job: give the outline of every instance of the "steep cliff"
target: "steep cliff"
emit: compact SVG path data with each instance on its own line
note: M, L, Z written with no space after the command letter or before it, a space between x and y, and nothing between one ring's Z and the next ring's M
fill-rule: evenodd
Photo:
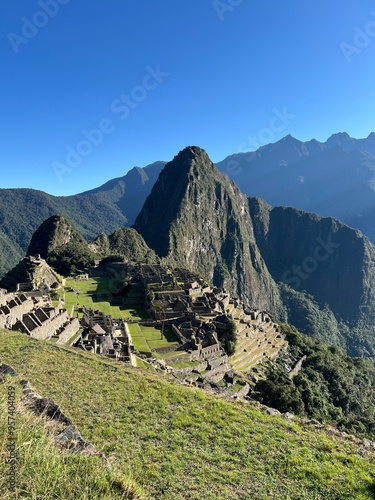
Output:
M165 166L137 218L134 227L144 238L146 242L160 257L164 257L169 263L187 268L202 274L218 286L226 287L254 307L268 310L279 311L281 307L278 290L269 273L255 241L247 198L239 190L235 184L217 170L204 150L197 147L187 147Z
M300 316L301 302L301 292L307 292L319 305L321 310L330 310L340 325L340 329L347 335L346 327L358 332L350 342L351 348L355 352L361 342L370 344L373 350L375 343L374 321L375 317L375 248L362 233L332 218L325 218L288 207L272 207L259 198L250 198L249 202L256 241L269 270L275 281L284 283L287 287L283 287L283 300L292 312L289 321L301 327L301 317L298 322L296 316ZM289 288L297 293L284 291ZM299 306L296 310L296 298Z

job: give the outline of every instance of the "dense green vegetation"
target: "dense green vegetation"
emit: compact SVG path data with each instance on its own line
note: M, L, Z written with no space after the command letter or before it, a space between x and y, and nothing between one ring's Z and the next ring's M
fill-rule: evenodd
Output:
M91 251L87 242L72 226L63 215L54 215L43 222L34 233L30 242L27 253L29 255L39 255L60 274L68 275L84 269L94 264L94 253Z
M349 432L375 438L375 367L370 361L359 358L352 358L346 355L339 347L330 346L317 338L312 338L300 333L293 327L283 324L281 328L289 343L289 349L284 355L280 356L276 362L271 364L267 374L267 380L260 380L255 387L255 392L262 398L265 403L282 411L290 411L299 415L308 416L324 422L332 422L340 429ZM298 374L290 378L284 367L288 366L292 368L304 355L306 357Z
M283 283L279 283L279 287L282 299L286 306L286 323L292 324L301 332L311 336L316 336L330 344L340 346L345 349L347 345L346 337L342 335L339 324L331 310L326 305L322 306L318 304L312 295L304 291L298 291Z
M323 218L313 213L308 213L289 207L272 207L261 199L249 198L250 209L256 242L269 271L276 282L281 283L280 290L284 310L278 315L278 319L294 325L303 333L316 334L330 343L343 346L350 355L368 357L375 360L375 277L374 269L375 247L359 232L332 218Z
M236 349L237 337L236 333L237 329L236 324L233 320L228 319L226 323L226 329L224 330L218 329L218 339L220 342L227 355L230 356L234 354Z
M0 356L4 363L11 364L43 397L52 397L78 426L84 438L106 454L125 485L128 477L146 492L145 498L207 500L243 498L262 500L318 500L371 500L374 495L374 459L372 453L363 453L360 447L349 439L344 440L302 423L289 421L277 416L271 417L248 404L215 398L198 389L188 388L153 372L140 370L94 355L67 348L59 348L47 342L36 342L21 334L0 332ZM42 442L22 432L20 423L19 438L20 450L36 452L33 459L26 453L26 477L21 471L19 488L27 487L29 498L38 498L42 487L46 487L43 498L72 498L70 492L83 485L89 499L94 487L111 488L112 477L98 471L95 463L74 457L58 457L61 464L69 462L75 465L58 468L54 463L47 467L51 455ZM123 498L113 487L111 493L101 498ZM6 498L6 485L1 481L0 497ZM62 475L68 469L67 478Z
M94 255L88 248L86 244L81 244L77 242L70 242L62 248L50 253L46 260L48 264L54 268L59 274L65 275L69 275L92 266L94 261Z
M156 255L146 244L143 238L132 228L119 229L109 236L102 233L90 245L74 228L63 215L54 215L44 221L34 233L32 237L27 251L28 255L39 255L43 258L58 272L65 275L69 275L93 265L95 259L104 258L106 262L119 262L127 260L134 260L144 262L154 263L158 261Z

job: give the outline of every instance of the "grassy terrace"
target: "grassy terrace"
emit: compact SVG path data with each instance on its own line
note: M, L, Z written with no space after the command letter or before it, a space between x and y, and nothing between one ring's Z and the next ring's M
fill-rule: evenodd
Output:
M169 347L178 345L178 342L170 327L166 326L163 333L160 329L150 326L140 325L136 323L128 325L135 347L139 352L146 353L151 353L152 349ZM153 353L154 356L157 353Z
M59 290L60 297L65 296L65 307L69 312L73 306L78 307L87 306L85 307L97 309L106 314L111 315L115 318L122 318L126 320L140 320L149 319L145 310L141 307L137 308L133 307L126 307L122 302L122 297L117 297L112 293L113 283L111 278L97 277L86 280L77 281L72 278L67 278L65 289L70 288L80 291L80 294L70 291Z
M27 491L27 498L65 498L126 498L125 489L131 487L145 492L142 498L155 499L224 500L229 499L286 500L362 500L374 498L374 456L360 451L360 447L349 440L343 440L306 425L267 415L249 405L217 399L197 389L188 388L150 371L144 371L68 348L58 348L47 343L30 340L26 335L0 331L0 356L4 363L12 364L22 378L28 378L39 394L54 399L79 427L84 437L108 455L118 482L108 473L100 474L95 461L60 455L50 463L51 450L40 437L39 427L35 425L35 433L27 431L35 424L27 424L21 413L17 416L18 428L17 442L20 453L18 483L19 493ZM5 448L2 444L0 466L0 498L7 498L6 479ZM6 394L7 382L0 385L2 395ZM19 386L13 381L16 388L19 398ZM2 410L1 417L4 426L4 414Z

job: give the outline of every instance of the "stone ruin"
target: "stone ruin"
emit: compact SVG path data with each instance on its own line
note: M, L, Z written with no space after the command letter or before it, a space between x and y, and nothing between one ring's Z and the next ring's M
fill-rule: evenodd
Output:
M184 349L191 352L191 359L206 359L223 354L216 332L216 327L213 322L206 323L196 319L192 319L187 321L182 320L179 322L172 324L172 330L183 345Z
M116 360L126 362L136 366L134 351L134 346L127 323L122 320L115 320L110 316L95 310L83 307L83 317L81 320L81 326L84 330L79 338L74 345L88 352L104 355Z
M79 321L75 318L70 318L66 310L57 307L53 307L48 299L43 298L40 294L12 293L7 293L3 291L0 295L0 327L21 332L37 339L45 339L56 338L58 343L64 343L79 330Z

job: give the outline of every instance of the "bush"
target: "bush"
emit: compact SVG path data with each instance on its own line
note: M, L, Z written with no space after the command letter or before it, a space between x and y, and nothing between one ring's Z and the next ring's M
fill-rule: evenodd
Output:
M218 334L218 338L223 348L228 356L234 355L237 341L236 330L236 323L232 320L228 319L225 331L219 330Z

